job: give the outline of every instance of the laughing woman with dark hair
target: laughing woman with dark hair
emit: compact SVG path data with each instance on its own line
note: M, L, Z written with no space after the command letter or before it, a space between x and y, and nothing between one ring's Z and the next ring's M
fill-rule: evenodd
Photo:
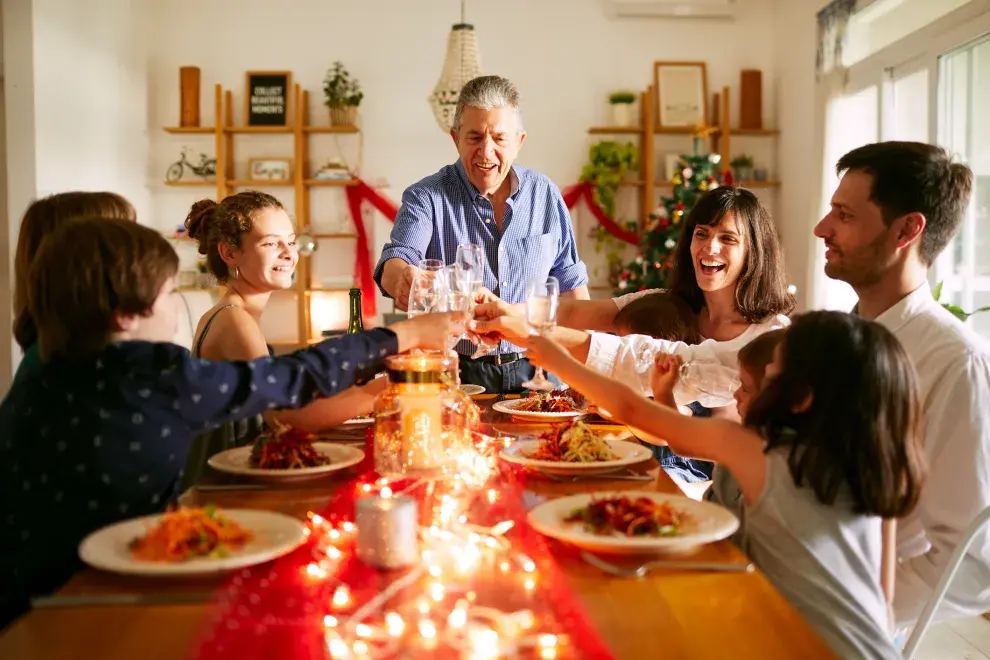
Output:
M764 332L785 326L796 302L787 289L782 253L773 221L757 197L749 190L724 185L701 195L684 222L677 246L669 291L685 302L694 314L700 341L696 346L641 335L617 336L610 334L617 311L632 301L657 290L638 292L608 301L561 301L557 324L552 337L567 348L572 355L603 374L624 382L639 383L643 395L650 395L649 377L656 353L676 353L686 361L701 360L718 363L737 370L737 350ZM527 332L514 307L490 303L481 307L477 317L503 316L476 324L476 332L501 334L525 346ZM706 481L711 478L712 464L681 458L662 445L651 445L664 470L682 482ZM711 410L701 405L707 401L681 386L677 391L677 404L690 405L696 416L710 416ZM600 332L570 329L579 327L604 330Z

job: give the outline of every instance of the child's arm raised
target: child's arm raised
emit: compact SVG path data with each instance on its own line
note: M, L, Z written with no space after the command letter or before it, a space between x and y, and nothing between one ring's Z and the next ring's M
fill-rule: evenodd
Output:
M319 397L332 395L356 384L367 382L380 370L385 357L414 348L443 349L449 336L460 332L450 314L435 314L397 323L390 329L377 329L324 341L309 348L276 358L267 357L247 362L216 362L195 359L171 344L150 344L148 349L167 353L155 356L154 363L170 365L158 376L157 388L133 388L136 397L150 393L140 405L168 406L177 411L191 429L196 430L255 415L275 407L300 407ZM160 401L148 401L154 395L161 397Z
M613 419L665 440L673 451L682 456L711 460L723 464L736 478L747 501L754 502L762 490L765 474L762 439L757 433L736 423L723 420L696 418L680 414L676 409L655 403L641 396L639 389L604 376L581 364L553 341L540 337L530 339L528 356L532 362L549 370L607 411ZM669 388L676 376L676 369L671 366L661 377L669 382L660 386Z

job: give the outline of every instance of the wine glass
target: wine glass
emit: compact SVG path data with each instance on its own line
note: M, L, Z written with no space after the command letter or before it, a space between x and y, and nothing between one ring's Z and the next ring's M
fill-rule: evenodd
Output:
M443 307L443 311L460 313L467 317L472 305L471 282L470 276L457 263L445 266L443 273L445 284L445 297ZM452 350L460 340L467 338L467 333L463 332L448 339L448 350Z
M409 319L422 314L442 311L445 307L446 283L444 275L444 265L442 261L435 259L424 259L418 263L418 270L411 284L407 309Z
M559 281L552 276L545 279L536 277L528 280L526 294L526 318L533 331L543 335L552 330L556 323L556 318L559 299ZM555 389L555 385L550 381L546 379L542 368L537 366L534 378L522 383L522 387L532 390L545 391L551 391Z
M482 246L475 244L460 244L457 248L455 261L470 284L470 293L473 305L475 295L483 286L486 267L486 257Z
M700 394L698 402L709 408L729 406L734 402L734 394L741 384L736 370L716 362L695 362L682 363L679 372L679 378L686 387Z

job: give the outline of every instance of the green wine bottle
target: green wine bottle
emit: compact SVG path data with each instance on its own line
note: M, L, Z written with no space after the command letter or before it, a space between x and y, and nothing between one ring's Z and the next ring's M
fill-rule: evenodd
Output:
M357 333L363 331L362 306L362 292L360 288L351 288L349 292L349 320L346 333L351 334Z

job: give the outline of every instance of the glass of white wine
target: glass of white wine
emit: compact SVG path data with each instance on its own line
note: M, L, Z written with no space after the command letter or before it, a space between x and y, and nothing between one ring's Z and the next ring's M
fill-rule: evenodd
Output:
M442 261L434 259L424 259L418 263L418 270L411 284L407 309L407 315L411 318L422 314L442 311L445 307L445 300L447 285Z
M531 278L527 284L526 299L526 315L527 321L533 331L541 335L546 335L555 327L557 311L559 300L559 281L553 277L544 278ZM537 367L533 378L523 383L523 387L531 390L544 391L551 391L555 389L555 385L546 378L541 367Z

